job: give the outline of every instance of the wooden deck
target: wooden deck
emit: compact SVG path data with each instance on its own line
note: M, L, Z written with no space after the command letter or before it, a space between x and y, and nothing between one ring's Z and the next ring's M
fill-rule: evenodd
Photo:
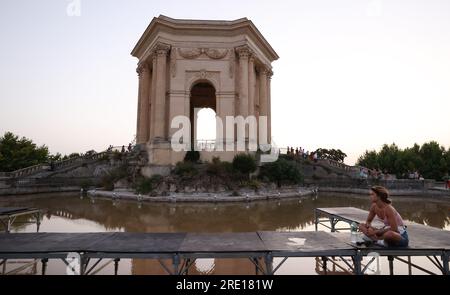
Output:
M172 259L173 269L168 272L178 274L187 272L187 266L192 264L197 258L238 258L249 259L254 263L257 270L262 273L273 274L278 268L274 270L272 264L274 257L312 257L332 255L343 256L351 256L356 253L351 246L328 233L322 232L250 232L248 233L144 233L36 233L0 234L0 259L14 259L27 258L42 259L44 263L49 259L66 259L70 253L76 252L87 262L91 259L112 259L117 260L123 258L162 259ZM87 270L87 265L83 268Z
M0 234L0 258L3 266L8 259L16 259L29 258L42 260L42 273L44 273L48 259L61 259L68 265L67 258L75 252L80 258L80 274L89 274L102 259L113 259L116 273L120 259L156 259L169 274L186 274L197 258L234 258L249 259L255 266L256 273L274 274L289 257L317 257L322 260L325 270L327 261L334 262L334 258L339 258L346 263L345 267L356 274L363 274L366 268L361 262L363 257L377 251L378 255L402 259L398 256L428 256L443 274L448 274L448 261L450 250L450 232L422 225L410 223L408 229L411 240L411 247L397 248L386 248L378 246L368 247L350 244L350 234L337 231L335 226L333 232L316 231L308 232L269 232L265 231L241 233L127 233L121 232L99 233L36 233ZM364 221L369 212L354 208L317 208L316 213L316 223L321 225L326 217L331 222L343 221L348 223ZM171 259L172 265L168 266L164 263L164 259ZM274 258L281 258L281 262L274 266ZM90 262L97 260L89 267Z
M16 222L17 218L26 215L30 215L33 221L32 223L36 223L37 228L37 232L39 231L41 214L42 214L42 210L36 208L20 207L0 207L0 222L3 227L3 231L8 233L11 231L12 225Z
M392 265L393 258L409 264L398 256L427 256L441 272L447 274L449 273L450 237L450 231L440 229L411 222L404 221L407 228L409 239L409 247L385 247L374 245L367 247L364 245L351 245L357 250L359 255L364 256L370 253L376 252L383 256L387 256L390 262L391 273L393 272ZM358 224L366 221L369 212L361 209L350 207L338 207L334 208L319 208L315 209L315 224L317 229L318 225L322 225L330 229L334 236L343 241L350 241L349 233L343 233L341 232L349 229L347 228L337 228L337 222L344 222L350 225L353 221ZM380 219L375 219L372 225L382 227L384 224ZM426 272L421 266L414 265L414 267Z

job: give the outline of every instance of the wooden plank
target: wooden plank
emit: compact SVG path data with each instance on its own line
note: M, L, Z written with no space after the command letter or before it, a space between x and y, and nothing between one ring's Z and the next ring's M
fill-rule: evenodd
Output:
M263 231L258 233L261 239L268 250L272 252L278 251L287 252L315 252L313 253L321 252L326 253L335 252L341 250L352 250L353 247L326 232L267 232Z
M113 233L31 233L9 234L4 233L0 235L0 253L40 253L63 252L78 252L85 251L93 244L112 236Z
M410 248L421 249L435 249L450 250L450 231L440 229L428 226L415 223L407 223L407 230L410 242L409 245Z
M0 207L0 216L6 215L11 215L17 213L22 213L28 211L33 211L37 210L35 208L21 207Z
M332 208L317 208L316 210L322 213L340 218L342 220L351 222L355 221L357 223L364 223L367 219L369 212L365 210L357 208L351 207L334 207ZM375 226L382 226L384 225L383 221L376 217L372 223Z
M450 231L449 231L412 222L405 221L410 242L408 248L412 250L414 249L419 250L450 250ZM354 221L358 223L362 220L365 220L362 216L367 216L369 212L361 209L350 207L338 207L334 208L316 208L326 214L330 214L339 218ZM372 223L375 227L385 225L381 223ZM374 249L379 249L379 246L370 246Z
M249 233L188 233L180 248L180 252L208 253L213 252L217 253L224 252L228 253L245 252L263 252L267 250L256 232L251 232Z
M117 253L173 253L178 252L183 241L186 235L185 233L133 233L122 232L118 233L113 233L106 239L100 240L89 245L85 250L92 252Z

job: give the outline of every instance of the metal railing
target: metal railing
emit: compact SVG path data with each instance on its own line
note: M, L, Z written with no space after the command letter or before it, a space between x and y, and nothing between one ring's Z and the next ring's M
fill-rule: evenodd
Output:
M196 146L196 150L201 151L215 151L216 149L216 140L196 140L195 142Z

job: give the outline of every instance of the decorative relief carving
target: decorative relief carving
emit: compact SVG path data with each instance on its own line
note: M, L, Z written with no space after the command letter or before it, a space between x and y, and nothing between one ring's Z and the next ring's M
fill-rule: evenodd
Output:
M176 50L171 50L170 59L170 69L172 77L176 77Z
M211 58L212 59L222 59L227 55L228 51L227 49L204 49L207 56Z
M230 49L229 52L229 75L231 79L234 77L235 69L235 53L234 49Z
M209 72L203 69L201 70L200 71L195 73L194 76L197 78L205 79L207 78L211 78L213 74L212 72Z
M208 71L204 69L203 69L199 71L187 71L186 74L186 89L190 89L188 88L191 87L191 84L196 81L201 79L204 80L209 80L213 85L216 89L216 91L220 91L220 72L212 71Z
M205 55L212 59L222 59L227 55L228 51L227 49L220 49L198 48L180 48L179 47L178 52L183 58L190 59L194 59L200 57L201 55Z
M202 53L201 49L195 48L188 49L184 48L179 48L178 51L181 57L188 59L194 59L200 56Z

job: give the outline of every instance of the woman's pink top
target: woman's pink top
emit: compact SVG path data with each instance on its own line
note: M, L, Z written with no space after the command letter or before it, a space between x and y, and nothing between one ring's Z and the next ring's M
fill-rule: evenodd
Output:
M395 213L395 217L397 225L398 226L404 226L404 223L402 218L398 212L394 209ZM386 214L385 214L383 222L384 222L385 226L390 226L389 222L387 218Z

